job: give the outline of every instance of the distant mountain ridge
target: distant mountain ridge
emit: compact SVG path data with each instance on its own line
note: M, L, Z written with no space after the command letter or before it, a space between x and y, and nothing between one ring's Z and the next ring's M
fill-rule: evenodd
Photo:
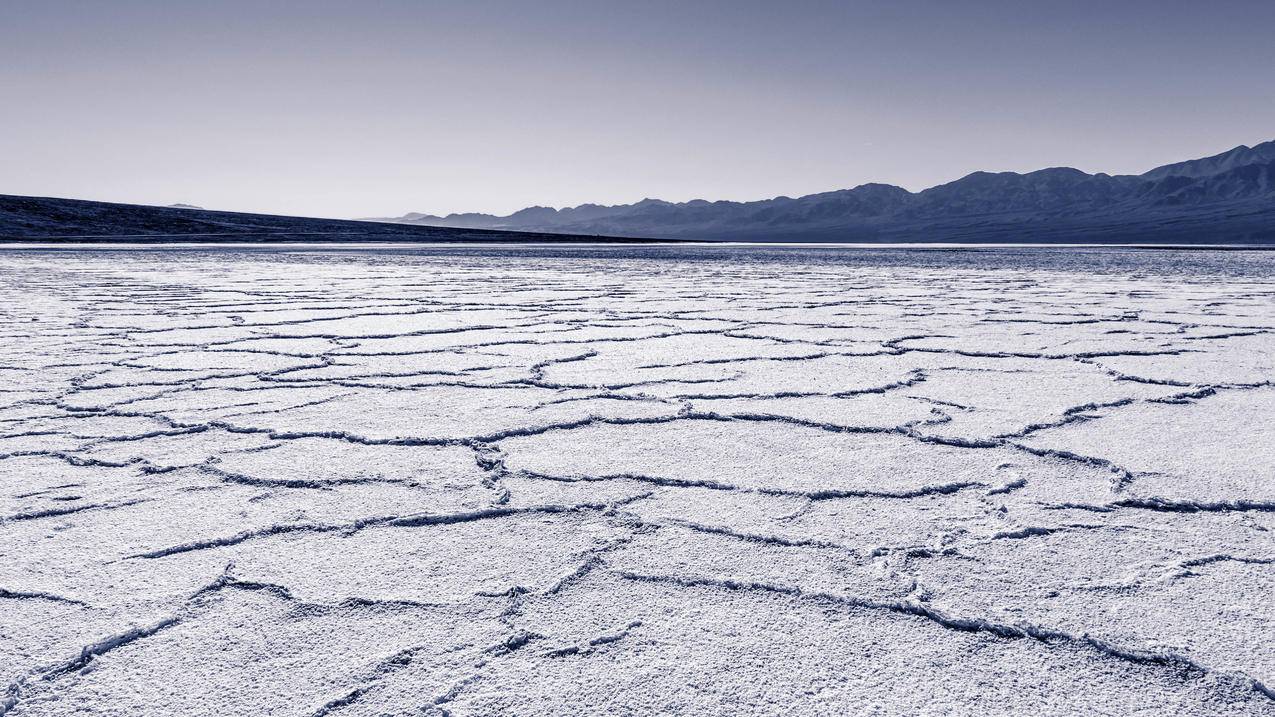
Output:
M0 195L0 243L54 241L152 243L210 243L241 242L264 243L301 242L457 242L496 243L634 241L625 239L394 224L274 215L211 211L187 205L163 207L56 198Z
M1139 175L1092 174L1062 166L1022 174L1011 172L975 172L960 179L915 193L893 185L872 184L794 198L786 197L747 202L693 200L678 204L650 198L629 205L605 206L590 204L560 209L535 205L506 216L472 213L440 216L418 213L374 221L435 226L709 240L920 241L1275 243L1275 140L1251 147L1240 146L1218 155L1161 166Z

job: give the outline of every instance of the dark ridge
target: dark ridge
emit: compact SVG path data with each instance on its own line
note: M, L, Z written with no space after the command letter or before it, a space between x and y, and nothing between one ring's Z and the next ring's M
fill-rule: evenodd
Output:
M135 243L417 242L422 243L578 243L611 242L634 243L642 239L571 235L558 233L439 227L212 211L188 207L161 207L54 198L0 195L0 242L63 241L78 243L128 242Z
M532 207L503 217L476 213L441 216L413 213L385 221L419 225L709 240L867 242L1167 244L1275 244L1275 140L1252 147L1242 146L1215 156L1166 165L1139 175L1090 174L1074 168L1056 167L1022 174L1011 172L975 172L960 179L916 193L892 185L874 184L793 198L785 197L746 202L692 200L678 204L649 198L630 205L604 206L589 204L568 208Z

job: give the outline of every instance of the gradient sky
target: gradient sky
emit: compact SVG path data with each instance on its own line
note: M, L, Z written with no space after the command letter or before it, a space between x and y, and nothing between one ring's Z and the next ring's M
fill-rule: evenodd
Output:
M646 197L744 200L825 191L877 180L918 190L979 169L1025 171L1058 164L1122 174L1275 138L1275 4L1272 0L934 1L664 1L253 2L0 0L0 192L157 204L184 202L219 209L340 217L481 211L505 213L531 204L626 203Z

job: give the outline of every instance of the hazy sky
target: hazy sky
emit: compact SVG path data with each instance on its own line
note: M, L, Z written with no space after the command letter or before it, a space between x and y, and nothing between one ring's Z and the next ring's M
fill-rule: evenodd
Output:
M752 199L817 192L881 180L917 190L979 169L1024 171L1062 164L1090 171L1127 172L1275 138L1275 0L931 1L646 1L266 2L0 0L0 192L159 204L183 202L221 209L342 217L396 215L408 211L509 211L533 204L621 203L646 198Z

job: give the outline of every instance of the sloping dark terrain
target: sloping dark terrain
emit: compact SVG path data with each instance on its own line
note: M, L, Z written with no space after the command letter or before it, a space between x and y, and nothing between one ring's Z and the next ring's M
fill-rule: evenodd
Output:
M77 241L186 242L366 241L471 242L595 241L601 238L526 232L434 227L212 211L197 209L120 204L69 199L0 195L0 240L23 240L72 239Z
M415 213L387 221L424 225L695 239L841 241L1077 242L1216 243L1275 243L1275 144L1275 140L1252 147L1242 146L1216 156L1167 165L1139 175L1090 174L1072 168L1050 168L1024 174L976 172L959 180L915 193L896 186L876 184L794 198L784 197L753 202L703 201L676 203L647 199L634 204L608 207L588 204L572 208L531 207L505 217L480 214L455 214L443 217Z

